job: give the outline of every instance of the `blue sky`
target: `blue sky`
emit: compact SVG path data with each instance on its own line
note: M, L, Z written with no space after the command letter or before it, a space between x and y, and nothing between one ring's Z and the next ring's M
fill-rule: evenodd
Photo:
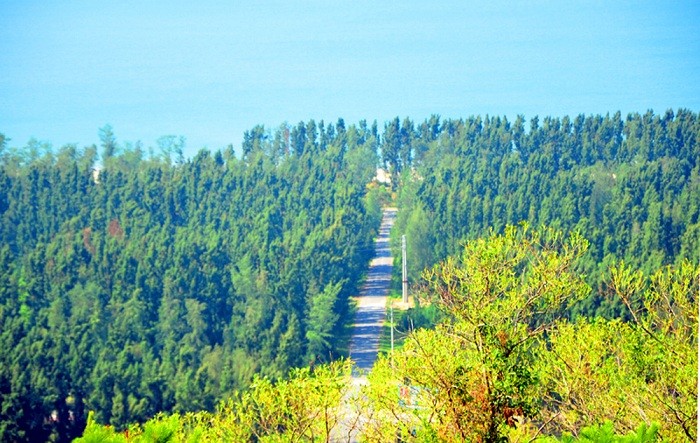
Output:
M151 147L161 135L186 136L188 156L203 147L217 149L232 143L238 148L244 131L260 123L269 128L311 119L355 123L363 118L381 124L396 116L422 120L435 113L449 119L473 115L544 116L641 112L651 109L658 113L681 107L700 112L700 1L457 1L345 2L323 1L61 1L1 0L0 9L0 131L11 139L10 146L22 147L33 137L59 147L69 142L82 146L99 142L98 128L110 123L119 142L140 142Z

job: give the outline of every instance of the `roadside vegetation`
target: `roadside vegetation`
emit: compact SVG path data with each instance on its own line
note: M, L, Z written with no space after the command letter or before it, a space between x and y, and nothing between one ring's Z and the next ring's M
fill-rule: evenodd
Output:
M34 140L18 149L0 134L0 331L0 361L0 441L69 441L83 434L84 441L323 441L354 428L365 441L602 441L697 440L698 251L700 247L700 115L682 108L676 111L537 118L476 116L460 119L390 120L383 125L310 122L247 130L240 150L201 151L192 159L183 158L183 139L166 136L151 150L136 143L118 143L109 125L100 130L101 146L53 148ZM408 237L408 279L416 302L405 311L395 311L396 349L389 356L384 333L382 355L360 392L350 391L351 364L345 361L352 304L373 249L383 206L390 202L400 209L390 236L395 270L401 270L400 237ZM378 165L386 169L390 183L374 181Z
M460 256L441 263L426 273L425 296L440 308L445 318L433 329L419 329L408 335L402 348L380 358L369 375L369 384L352 393L348 363L337 362L328 366L293 371L288 379L274 384L258 377L250 389L221 404L215 413L162 416L129 431L129 439L149 441L156 429L167 429L174 441L245 441L325 441L331 435L338 438L355 427L361 441L465 442L470 441L608 442L695 441L697 365L697 290L700 269L686 261L647 276L620 263L611 268L607 282L612 294L630 306L635 321L578 318L575 322L567 319L566 308L585 298L591 289L574 269L589 245L582 237L553 230L509 227L504 234L468 242ZM91 442L94 434L122 440L123 436L91 422L81 442Z
M156 152L149 152L138 144L119 143L109 126L101 130L102 146L53 148L36 143L19 150L0 142L0 349L13 351L0 353L0 441L69 441L82 433L90 410L95 420L121 430L159 414L215 410L217 404L252 383L254 375L274 381L286 377L290 369L328 362L347 353L346 319L352 314L349 297L355 293L372 252L373 240L381 220L382 189L367 187L376 173L378 141L366 125L345 127L341 119L336 124L308 123L270 133L259 126L248 132L237 156L232 147L213 153L203 149L192 160L182 158L183 140L164 136Z

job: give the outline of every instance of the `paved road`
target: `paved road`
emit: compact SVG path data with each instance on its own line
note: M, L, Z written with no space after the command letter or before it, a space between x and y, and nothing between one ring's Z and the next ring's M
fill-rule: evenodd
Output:
M393 261L389 246L389 234L396 215L396 208L385 208L378 237L375 242L375 258L371 261L366 282L357 301L357 308L354 328L350 344L350 358L354 360L358 369L369 371L376 360L379 346L379 338L385 317L386 298L389 290Z
M396 208L386 208L384 212L378 237L375 242L375 255L370 264L366 281L357 300L357 308L353 332L350 344L350 358L354 360L356 367L366 373L371 369L377 357L381 330L385 318L386 302L390 284L393 261L389 246L389 234L396 215ZM333 432L330 440L334 443L357 443L358 435L363 425L363 420L357 418L357 413L352 404L352 399L367 382L367 376L356 374L352 376L351 385L340 406L342 411L340 422Z

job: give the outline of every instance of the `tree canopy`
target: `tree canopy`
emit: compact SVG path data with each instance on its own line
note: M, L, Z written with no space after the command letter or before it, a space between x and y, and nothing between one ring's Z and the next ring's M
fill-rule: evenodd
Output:
M699 271L691 263L700 245L700 117L694 112L680 108L677 112L533 118L475 117L453 120L434 115L420 123L395 117L380 131L377 124L311 121L269 129L259 125L245 132L239 157L231 146L217 152L203 150L186 160L184 137L161 136L156 149L119 141L109 124L99 130L100 146L54 148L35 139L19 150L0 133L0 347L13 351L0 354L0 439L12 441L67 441L80 434L89 419L120 431L156 416L198 429L190 420L217 420L222 400L232 398L225 415L248 425L246 439L276 439L288 431L303 440L329 436L337 422L329 404L302 404L292 397L308 389L326 393L312 399L344 397L345 363L326 364L344 355L343 327L351 317L349 297L361 283L381 217L380 187L370 184L379 164L387 167L399 213L393 232L395 247L401 234L408 236L409 279L442 314L436 329L415 331L402 351L374 367L371 384L357 399L368 439L412 438L497 441L549 434L571 439L619 432L694 440L697 354L697 294L691 287ZM324 414L326 428L302 427L306 414ZM408 407L399 387L422 402L420 408ZM157 432L157 418L138 433ZM245 415L239 405L256 408L257 415Z
M49 148L3 151L0 157L0 346L5 351L0 356L0 439L6 441L43 441L50 437L65 440L80 434L90 409L98 421L120 428L146 420L158 412L211 411L220 400L249 384L255 375L276 379L285 376L290 368L328 361L343 355L342 331L349 308L348 297L355 291L372 252L373 239L382 217L377 199L368 197L368 185L375 173L377 153L372 133L365 128L310 122L291 139L286 125L272 133L259 126L247 135L241 159L231 149L213 153L204 149L187 162L182 158L183 138L165 137L159 140L161 151L146 158L140 145L119 145L110 125L101 129L101 165L94 146L81 149L69 145L55 152Z
M700 119L697 113L680 108L657 116L654 112L588 116L531 118L528 127L522 115L512 122L503 117L476 116L465 119L440 121L436 116L416 126L409 140L411 156L410 168L403 166L395 233L407 234L410 256L417 265L409 265L409 280L417 282L423 269L460 252L463 241L503 231L504 227L526 221L533 226L546 225L560 230L580 232L590 243L590 248L579 264L579 272L588 276L588 283L595 288L590 298L576 309L585 315L629 316L620 300L606 300L601 293L603 276L609 265L620 260L649 274L665 265L696 258L700 242ZM398 251L398 237L393 243Z
M612 297L621 298L631 311L633 321L579 318L573 321L566 318L566 307L584 298L591 289L576 271L576 262L582 258L588 245L578 234L567 235L550 228L534 229L524 226L465 243L462 254L440 263L425 273L422 301L433 303L444 312L444 320L435 328L412 331L402 349L379 359L368 376L369 383L353 389L348 361L291 372L288 380L273 383L267 378L257 378L250 389L221 404L217 412L157 417L144 425L132 427L128 436L135 441L145 441L158 430L172 436L168 441L340 441L384 442L388 441L421 442L619 442L696 441L697 359L697 310L700 267L683 260L678 266L666 267L649 276L620 263L612 267L605 278ZM91 421L82 442L103 436L122 442L124 436ZM629 300L641 302L636 307Z

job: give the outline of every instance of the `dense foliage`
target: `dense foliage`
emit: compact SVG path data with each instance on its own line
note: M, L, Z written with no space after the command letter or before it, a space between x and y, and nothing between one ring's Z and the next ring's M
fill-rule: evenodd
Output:
M131 441L177 441L308 442L317 441L412 442L610 442L696 441L698 283L700 268L685 261L647 276L620 263L611 269L606 279L612 294L631 310L632 321L580 318L572 322L562 316L567 305L578 303L591 289L575 271L588 243L577 234L567 236L556 230L507 227L503 234L468 242L459 256L448 259L427 272L424 297L442 310L446 318L434 329L413 331L400 351L379 360L368 376L369 384L352 389L349 367L340 362L313 370L294 370L288 380L274 384L258 378L251 389L222 404L216 413L162 416L130 430ZM96 423L91 423L82 441L125 441L126 434L118 434ZM642 305L636 308L629 301L638 299Z
M312 371L308 368L292 370L287 379L272 383L269 379L256 376L248 391L235 393L233 397L219 405L214 413L203 411L184 414L160 415L142 425L137 424L121 433L94 421L94 417L90 417L84 436L75 443L124 443L128 441L148 443L159 442L277 442L327 442L331 437L340 438L341 422L344 416L343 409L338 407L350 390L350 362L346 360L318 366Z
M380 160L388 168L400 211L393 234L407 234L409 277L416 284L425 268L429 268L427 292L445 320L437 329L412 334L393 366L382 360L373 372L374 382L357 400L356 423L377 424L364 434L381 442L396 435L398 419L408 419L400 432L449 442L449 435L496 441L514 433L529 438L536 432L582 435L581 428L597 423L592 432L609 432L605 420L624 433L658 421L660 436L692 437L694 387L697 336L687 325L697 325L695 293L687 288L697 270L686 262L700 247L700 115L682 108L676 112L553 118L509 121L501 116L442 121L436 115L417 125L408 119L387 122L381 135L376 125L304 122L270 131L258 126L245 133L239 158L231 147L219 152L202 151L188 161L183 156L184 139L169 136L158 139L159 155L145 154L140 144L118 144L109 125L100 130L101 148L66 146L56 152L34 140L22 149L9 148L0 133L0 345L0 369L0 439L14 441L67 440L81 432L92 409L95 423L109 424L119 430L165 411L174 426L152 421L151 426L197 428L193 420L233 420L249 440L283 438L284 431L313 440L339 427L329 405L312 402L344 395L345 369L322 366L313 382L314 372L296 372L284 382L290 368L317 365L343 354L342 325L349 320L348 298L362 277L380 219L380 192L368 185ZM396 373L413 382L430 407L401 409ZM324 411L326 428L295 428L309 411ZM281 394L307 389L326 393L299 403ZM185 415L186 411L213 411L220 400L234 396L224 414ZM550 229L506 227L524 222ZM245 415L240 403L254 408L259 415ZM589 316L566 324L572 312Z
M370 375L369 410L374 411L367 429L371 441L385 441L398 432L406 438L417 434L417 441L461 442L470 441L553 441L545 435L576 435L583 441L617 441L611 438L613 429L624 434L636 433L626 441L643 441L649 429L667 441L696 441L697 402L698 290L700 268L685 261L647 276L621 263L611 268L606 280L614 296L629 308L633 321L580 318L572 323L563 316L566 306L584 298L589 289L575 269L587 245L577 234L567 237L550 229L536 231L507 227L504 234L467 242L460 256L446 260L426 273L425 297L444 311L447 319L433 330L419 330L408 337L402 350L389 359L380 360ZM609 423L594 432L586 426ZM406 394L395 387L402 382ZM583 438L598 433L599 439Z
M55 153L35 141L22 150L6 148L4 138L0 152L0 350L0 441L67 440L83 431L88 410L94 411L96 420L120 428L134 422L142 422L160 411L213 410L218 401L250 383L255 373L276 380L293 367L326 361L342 353L339 331L348 315L348 296L354 291L370 256L382 211L367 189L377 166L377 135L365 125L347 127L341 119L335 125L311 122L271 133L258 126L246 134L241 158L235 158L232 148L214 153L204 150L186 162L182 154L183 141L172 136L158 140L163 155L145 156L139 144L119 146L109 126L102 129L101 165L97 165L98 147L65 146Z
M588 275L588 281L595 289L591 298L576 309L588 314L602 314L608 317L627 315L621 302L602 299L600 284L608 265L620 259L647 273L684 259L695 259L700 246L700 118L697 113L682 109L656 116L652 111L642 114L616 115L531 119L528 129L522 116L512 122L500 117L472 117L465 120L440 120L435 116L417 126L407 118L400 124L397 118L387 126L382 145L382 157L400 184L399 212L395 232L407 234L410 280L417 282L423 269L459 252L464 240L482 237L492 231L501 232L506 225L528 221L532 226L546 225L566 231L578 231L592 243L588 253L579 263L579 272Z

